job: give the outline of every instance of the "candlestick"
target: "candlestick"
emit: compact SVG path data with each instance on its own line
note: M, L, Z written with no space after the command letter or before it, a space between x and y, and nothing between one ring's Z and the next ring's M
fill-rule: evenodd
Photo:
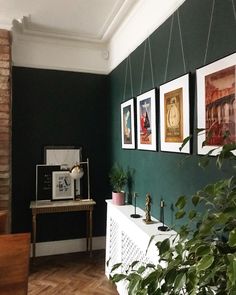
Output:
M134 200L134 214L131 214L130 217L135 218L140 218L141 216L140 215L136 213L136 201L137 193L134 192L133 196Z
M163 199L161 199L160 204L160 222L162 222L162 226L160 226L159 225L158 230L163 231L168 231L169 229L168 227L164 225L164 210L165 204Z

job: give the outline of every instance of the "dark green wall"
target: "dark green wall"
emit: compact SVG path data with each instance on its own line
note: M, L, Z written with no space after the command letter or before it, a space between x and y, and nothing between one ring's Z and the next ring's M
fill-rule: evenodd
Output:
M110 74L110 113L111 162L118 162L125 167L129 167L135 170L134 185L134 191L138 192L139 196L137 200L139 206L144 208L146 192L150 192L153 200L152 209L152 215L159 218L159 203L161 198L165 199L167 207L165 212L167 224L172 222L171 204L175 202L179 195L185 194L189 196L204 185L217 179L231 175L232 170L224 167L223 171L217 171L213 161L205 171L198 167L198 157L196 153L196 135L192 144L192 155L183 166L178 165L185 156L177 153L141 151L137 150L125 150L121 148L120 119L120 104L132 97L132 93L136 96L154 87L158 88L161 84L185 74L183 58L183 52L186 66L186 72L191 72L191 90L190 95L191 117L191 127L192 133L196 124L196 114L195 110L196 96L195 82L196 78L196 69L208 63L235 52L236 48L236 23L235 14L236 0L216 0L212 11L214 0L187 0L175 13ZM126 84L125 82L126 64L129 59ZM168 67L167 59L169 40L171 40L169 52ZM171 38L170 34L172 20L173 26ZM208 38L208 50L206 50ZM182 48L180 35L182 37ZM144 60L145 46L146 54ZM158 133L158 143L160 138Z
M13 98L12 170L12 232L31 231L31 213L29 207L30 201L35 199L35 165L43 163L44 157L43 151L45 145L71 145L82 146L83 152L83 159L90 158L91 183L91 194L97 203L94 212L94 236L101 236L105 234L105 205L106 187L103 180L107 178L107 165L108 149L106 128L107 124L107 76L81 73L13 67ZM57 240L85 236L85 216L81 214L72 213L68 214L58 214L39 216L38 221L38 241Z

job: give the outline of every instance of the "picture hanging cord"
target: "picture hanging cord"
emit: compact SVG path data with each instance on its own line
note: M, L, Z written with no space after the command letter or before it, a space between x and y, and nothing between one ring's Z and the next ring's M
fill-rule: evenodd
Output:
M130 75L131 91L131 94L133 98L134 96L133 92L133 88L132 73L131 62L131 58L129 55L128 59L129 63Z
M152 57L151 50L150 37L148 37L149 52L150 62L151 73L152 83L152 85L153 89L155 85L154 84L154 79L153 70Z
M140 95L142 92L142 86L143 80L144 66L145 61L146 49L146 41L145 39L144 48L143 60L142 67L141 76L140 91Z
M208 33L206 48L205 53L203 65L207 64L206 63L208 50L210 37L211 30L213 17L214 10L215 4L215 0L213 0L212 4L212 8L211 12L210 21Z
M235 7L234 0L231 0L232 2L234 15L235 22L236 20L236 11Z
M132 72L131 64L131 60L130 56L128 56L126 62L125 76L124 89L123 98L123 102L125 101L126 97L125 98L126 90L127 79L128 65L129 67L130 79L131 89L131 93L132 97L134 97L133 90Z
M146 53L147 42L148 42L149 50L149 54L150 64L151 72L152 86L154 89L154 81L153 72L152 59L151 50L150 41L150 37L148 37L145 41L144 46L144 50L143 59L141 75L140 92L141 95L142 91L143 81L144 69Z
M179 30L181 45L182 54L183 62L184 69L184 73L186 73L186 65L184 52L183 41L182 36L182 32L180 23L179 10L178 8L177 13L178 22Z
M166 82L167 76L167 72L169 59L170 49L172 35L173 27L174 15L173 13L172 18L170 30L170 33L168 46L167 55L166 66L165 73L164 82Z
M125 101L125 97L126 89L127 76L128 62L128 57L126 61L125 76L124 86L123 99L123 103Z

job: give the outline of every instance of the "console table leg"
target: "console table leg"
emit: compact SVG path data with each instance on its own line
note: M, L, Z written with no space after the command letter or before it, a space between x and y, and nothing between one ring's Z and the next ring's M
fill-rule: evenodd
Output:
M86 215L86 220L87 218L86 223L86 250L88 253L89 247L89 234L90 230L89 219L89 213L87 210Z
M93 228L92 216L93 212L90 208L89 213L89 238L90 244L89 242L90 248L90 256L92 256L92 233L93 229L92 226Z
M36 254L36 214L33 214L32 217L32 224L33 230L32 228L33 234L33 258L35 258Z

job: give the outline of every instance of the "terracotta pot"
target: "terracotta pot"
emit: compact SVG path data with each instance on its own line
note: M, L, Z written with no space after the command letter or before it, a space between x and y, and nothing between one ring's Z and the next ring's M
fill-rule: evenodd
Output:
M112 203L115 205L124 205L125 203L125 193L123 192L112 192Z

